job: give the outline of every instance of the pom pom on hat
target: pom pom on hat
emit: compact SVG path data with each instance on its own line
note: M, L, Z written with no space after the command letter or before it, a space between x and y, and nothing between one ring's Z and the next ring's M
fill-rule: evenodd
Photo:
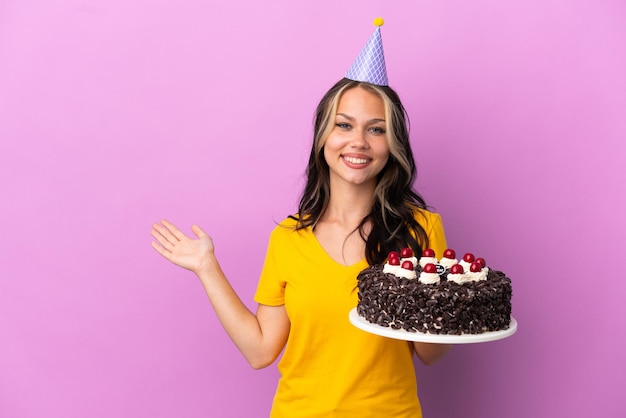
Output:
M380 27L384 24L384 20L379 17L374 20L375 29L373 33L359 55L354 62L344 77L355 81L366 82L372 84L384 86L388 86L388 81L384 56L381 33Z

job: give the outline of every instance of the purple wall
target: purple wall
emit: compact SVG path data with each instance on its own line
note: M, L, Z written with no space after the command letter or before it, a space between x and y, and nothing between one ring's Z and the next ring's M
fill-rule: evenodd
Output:
M413 141L420 172L418 187L443 218L451 246L460 252L473 251L509 274L514 284L514 315L519 323L518 333L505 341L456 347L444 361L430 368L416 366L426 417L623 417L621 388L626 387L623 333L626 328L625 282L619 263L624 256L626 117L626 5L622 0L402 1L305 1L241 2L138 0L6 0L0 3L0 214L3 223L0 252L0 416L11 418L153 417L266 417L278 375L274 366L255 372L247 365L218 324L198 280L164 261L150 247L149 225L165 216L186 229L196 221L214 236L223 267L244 301L254 308L252 297L273 223L295 209L310 143L312 111L323 92L344 73L373 29L372 19L381 14L389 77L411 114Z

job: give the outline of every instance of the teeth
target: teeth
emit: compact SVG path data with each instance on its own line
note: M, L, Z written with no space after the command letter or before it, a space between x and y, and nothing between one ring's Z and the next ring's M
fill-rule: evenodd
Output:
M349 157L344 157L345 160L353 164L365 164L369 161L366 159L357 158Z

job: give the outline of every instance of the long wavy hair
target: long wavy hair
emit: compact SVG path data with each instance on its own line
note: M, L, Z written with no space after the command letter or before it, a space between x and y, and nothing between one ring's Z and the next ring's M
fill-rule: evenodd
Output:
M344 78L335 84L324 96L317 107L314 123L314 138L306 173L307 181L300 200L298 215L293 217L298 221L295 229L314 228L325 212L329 203L330 195L330 180L329 167L324 156L324 145L333 128L339 100L344 92L353 88L360 87L380 96L384 101L387 137L390 155L387 163L378 176L378 181L374 193L374 202L369 214L364 217L356 229L366 243L365 250L366 261L370 264L378 264L384 261L389 251L396 251L406 247L410 247L419 259L423 249L428 247L428 237L424 229L416 219L416 213L421 213L417 208L426 209L426 202L412 187L417 174L416 166L409 140L408 117L397 93L388 86L379 86L355 81ZM366 226L371 229L366 234Z

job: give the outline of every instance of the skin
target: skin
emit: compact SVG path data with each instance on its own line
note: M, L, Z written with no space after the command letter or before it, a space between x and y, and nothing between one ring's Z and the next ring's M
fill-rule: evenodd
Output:
M193 224L192 231L196 238L188 237L170 222L164 220L154 225L151 233L156 241L151 244L159 253L174 264L194 272L200 280L219 320L231 339L253 368L258 369L270 365L277 357L286 343L290 328L290 323L284 305L276 307L259 305L255 314L251 312L242 302L226 278L215 256L213 241L199 226Z
M389 148L387 143L384 104L380 97L361 88L353 88L343 94L338 104L335 126L324 144L324 156L329 166L330 176L330 201L327 209L315 228L316 237L324 249L335 261L347 265L355 264L364 258L366 244L355 230L363 218L367 215L373 202L377 176L384 167L389 157Z
M384 167L389 157L389 150L386 133L384 105L380 97L360 87L356 87L345 92L339 102L335 119L335 125L325 143L324 155L330 169L330 201L326 211L316 226L314 232L319 243L334 260L345 265L352 265L364 259L365 243L355 229L368 212L373 202L377 176ZM188 237L166 219L153 225L151 233L154 239L152 245L156 251L171 262L196 274L200 280L220 322L232 340L253 368L263 368L274 362L286 343L290 329L290 323L284 305L273 307L259 304L255 314L245 306L227 280L215 256L213 242L210 236L195 224L191 229L195 237ZM420 360L427 365L433 364L448 352L450 345L418 343L410 343Z
M383 100L375 94L361 88L353 88L343 94L338 104L334 127L324 144L324 156L329 166L331 190L338 188L355 190L369 195L371 201L377 180L377 176L385 166L389 157L389 148L386 133L385 113Z

